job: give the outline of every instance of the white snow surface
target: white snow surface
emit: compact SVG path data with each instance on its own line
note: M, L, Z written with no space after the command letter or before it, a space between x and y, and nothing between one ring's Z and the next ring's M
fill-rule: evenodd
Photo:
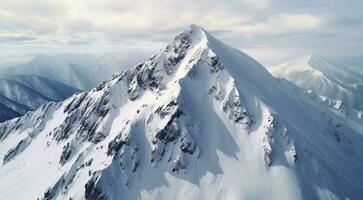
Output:
M43 105L37 110L19 118L0 124L0 193L2 199L163 199L353 199L360 199L363 195L363 124L359 117L350 117L339 111L338 107L328 106L289 84L285 84L271 76L267 70L251 57L219 41L199 27L194 25L177 36L172 43L145 62L113 76L88 93L79 93L62 102Z
M318 55L311 55L293 60L283 64L277 65L267 69L275 76L279 78L284 78L307 90L311 90L321 95L325 96L345 102L349 106L359 110L363 110L363 75L353 71L346 67L339 66L328 60Z

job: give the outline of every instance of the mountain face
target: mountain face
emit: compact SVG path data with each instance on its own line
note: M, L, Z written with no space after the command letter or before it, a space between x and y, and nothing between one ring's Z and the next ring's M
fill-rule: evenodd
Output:
M347 105L359 110L363 110L363 75L357 73L347 68L342 67L335 64L320 56L312 55L296 59L292 61L269 68L269 70L275 77L284 78L305 89L310 90L322 95L345 102Z
M102 56L94 56L90 54L60 54L52 56L44 55L37 55L18 57L0 57L0 77L4 77L22 74L29 74L43 77L63 83L82 90L89 90L96 86L114 73L122 70L125 64L136 63L134 62L144 56L138 52L134 58L127 59L120 55L113 53L106 54Z
M22 117L0 124L0 194L5 199L237 199L359 199L363 194L363 124L359 113L352 117L331 106L325 106L292 86L272 77L264 67L247 55L224 44L199 27L193 25L175 38L173 42L145 62L113 76L89 92L79 93L62 102L46 104Z
M77 89L58 82L37 76L31 75L15 75L0 79L0 101L3 106L8 108L6 112L4 109L2 113L1 122L9 119L20 116L24 114L28 111L37 109L41 105L47 102L52 101L61 101L71 96L75 93L81 91Z

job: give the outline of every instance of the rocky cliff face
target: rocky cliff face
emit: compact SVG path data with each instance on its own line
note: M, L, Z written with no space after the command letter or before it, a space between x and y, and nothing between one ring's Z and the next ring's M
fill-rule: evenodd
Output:
M293 88L283 87L259 64L247 55L220 42L199 27L192 26L177 36L172 43L145 62L113 76L88 93L79 93L60 103L49 103L23 117L0 124L0 156L3 160L0 166L0 192L6 199L70 199L244 199L267 199L319 199L347 197L353 199L362 195L363 174L358 171L363 165L361 152L363 141L362 136L363 125L328 107L322 107L304 95L292 94ZM9 189L9 185L19 185L18 189Z

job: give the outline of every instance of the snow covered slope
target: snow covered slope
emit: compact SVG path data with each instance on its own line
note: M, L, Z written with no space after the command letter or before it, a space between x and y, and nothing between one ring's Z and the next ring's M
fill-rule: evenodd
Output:
M307 98L311 100L313 102L320 105L321 107L325 107L325 108L344 116L344 118L354 121L358 123L363 123L363 111L359 110L357 110L349 106L344 102L340 100L336 100L325 96L320 95L311 90L305 90L286 80L286 79L281 78L277 80L279 81L282 86L283 87L287 87L287 90L293 91L289 94L291 95L295 95L297 99L298 98Z
M90 54L74 54L68 53L66 54L60 54L52 56L46 55L39 55L16 57L0 57L0 77L23 74L29 74L36 75L60 82L70 86L84 90L89 90L91 89L113 74L122 70L126 64L134 63L144 56L140 53L136 54L134 58L126 59L123 55L119 55L114 53L110 53L100 56L94 56Z
M175 38L171 44L145 62L113 76L89 92L77 94L62 102L46 104L23 117L0 124L0 193L3 199L181 199L359 199L363 194L363 125L358 118L350 118L335 109L320 104L271 76L264 67L247 55L222 43L201 28L193 25Z
M305 89L314 91L319 94L335 99L344 101L347 105L359 110L363 110L363 75L354 72L348 69L337 65L318 55L310 55L290 61L289 62L268 68L273 75L280 78L284 78Z
M7 107L11 110L21 115L28 111L37 109L41 105L47 102L52 101L60 101L65 99L77 92L81 91L80 90L52 80L33 75L15 75L0 79L0 103ZM0 122L17 116L13 114L6 116L4 109L4 116Z

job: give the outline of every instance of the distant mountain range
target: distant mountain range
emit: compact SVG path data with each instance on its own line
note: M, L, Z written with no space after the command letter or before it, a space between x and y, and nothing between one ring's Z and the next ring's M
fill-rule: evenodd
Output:
M19 113L11 109L5 105L4 105L2 101L0 104L0 123L13 118L21 116ZM3 97L0 96L0 100L3 101Z
M336 61L339 65L349 69L350 70L363 75L363 55L361 56L357 56L349 57L349 56L336 59Z
M311 55L299 58L287 62L267 69L276 77L287 79L298 86L307 90L311 90L318 94L342 101L349 106L359 110L363 110L363 75L358 73L351 68L343 66L340 66L321 56L317 55Z
M66 54L60 54L52 56L48 55L33 55L0 57L0 78L9 76L22 74L35 75L60 82L82 90L88 90L94 87L113 74L133 65L138 64L136 63L147 55L138 52L132 55L134 56L126 59L125 55L114 53L110 53L100 56L96 56L89 54L74 54L70 53Z
M117 53L108 53L101 56L97 56L89 54L73 54L69 53L50 56L51 55L32 54L20 56L6 56L0 57L0 104L1 108L0 115L0 122L23 115L28 111L34 110L44 103L51 101L61 101L78 91L88 90L94 87L105 79L112 76L113 73L119 72L129 66L136 64L139 60L145 56L145 52L135 52L131 51L127 53L133 55L126 58L125 55Z
M0 114L0 120L2 121L23 115L28 111L35 110L41 105L50 101L60 101L65 99L75 93L80 91L79 89L71 87L62 83L45 78L33 75L16 75L10 76L4 78L0 78L0 103L2 108L2 112Z

